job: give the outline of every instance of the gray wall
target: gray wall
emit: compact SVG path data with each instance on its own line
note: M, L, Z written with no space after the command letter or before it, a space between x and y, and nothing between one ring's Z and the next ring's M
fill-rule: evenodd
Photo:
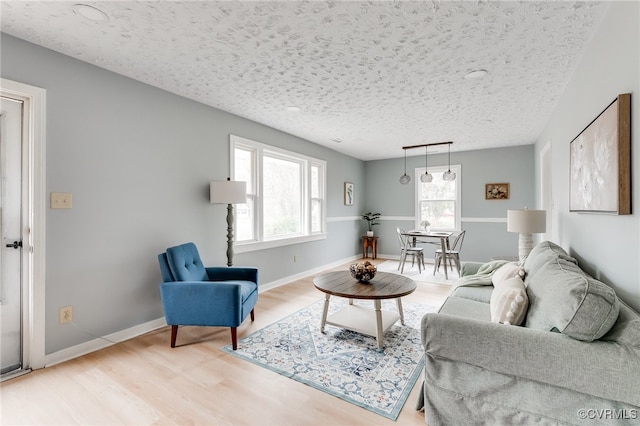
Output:
M536 143L536 157L549 143L551 147L552 165L553 223L553 239L577 258L585 269L597 278L614 287L620 297L640 311L640 224L639 217L640 203L640 94L640 2L613 2L599 29L586 50L581 62L575 71L552 117ZM632 111L632 215L626 216L569 213L569 144L620 93L631 93Z
M245 119L214 109L9 36L2 33L1 45L2 77L47 89L46 168L47 192L72 192L73 208L69 210L48 210L46 214L46 354L51 353L94 339L73 327L58 324L58 308L68 305L74 306L74 323L94 335L106 335L163 317L158 288L160 277L156 256L167 247L189 241L197 243L205 264L226 264L226 208L208 203L208 183L212 180L224 180L228 174L230 133L326 160L328 164L328 217L353 217L363 204L364 192L356 193L355 206L343 206L343 181L351 181L359 188L364 187L364 166L363 162ZM355 255L359 249L360 221L349 219L329 222L327 240L237 255L234 263L257 265L260 269L261 283L267 283Z
M518 235L506 232L506 215L508 209L533 208L535 203L534 188L534 154L533 145L451 153L451 164L461 164L461 178L462 208L462 228L467 230L461 254L462 260L485 261L494 256L517 256L518 244ZM424 167L424 154L407 158L407 172L412 178L410 185L400 185L398 180L404 169L404 158L370 161L365 163L365 178L367 183L365 201L366 210L383 213L383 221L373 230L379 237L378 252L387 255L398 256L400 249L395 231L396 227L411 229L415 228L415 168ZM493 182L510 182L510 198L506 200L486 200L484 196L485 184ZM448 158L446 154L429 155L429 166L447 165ZM433 259L433 247L425 245L425 256Z

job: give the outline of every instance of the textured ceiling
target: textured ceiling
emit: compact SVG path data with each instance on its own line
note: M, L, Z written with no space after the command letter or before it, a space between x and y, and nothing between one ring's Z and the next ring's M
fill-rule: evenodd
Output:
M310 2L126 1L103 1L83 2L100 8L110 18L104 22L90 21L73 12L75 2L57 1L35 2L1 1L1 31L177 94L281 130L364 160L401 157L401 146L453 140L452 151L458 151L533 143L543 128L608 5L600 2L537 2L437 1L415 2L314 1ZM489 73L482 79L466 79L466 73L483 68ZM292 104L300 108L299 113L285 110Z

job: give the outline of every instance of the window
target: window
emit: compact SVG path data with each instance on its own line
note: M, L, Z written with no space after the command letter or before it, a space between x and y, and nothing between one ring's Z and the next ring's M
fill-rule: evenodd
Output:
M451 170L456 173L456 179L453 181L445 181L442 179L443 173L448 170L448 166L440 167L430 167L429 171L433 176L433 181L429 183L424 183L420 181L419 176L425 173L425 168L416 168L416 228L422 228L421 223L425 220L429 221L432 229L447 230L461 230L461 193L460 189L461 173L461 169L460 165L451 165Z
M324 161L239 137L231 135L231 167L233 179L247 182L247 203L236 207L236 249L240 252L325 238L326 220L325 189L325 173L326 165Z

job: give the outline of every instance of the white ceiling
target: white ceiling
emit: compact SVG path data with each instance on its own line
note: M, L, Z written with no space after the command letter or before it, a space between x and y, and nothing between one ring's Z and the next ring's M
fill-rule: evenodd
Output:
M72 11L73 1L1 1L1 27L4 32L163 89L255 121L364 160L402 157L402 146L453 140L452 152L533 143L545 125L607 7L607 3L551 1L544 2L430 1L415 2L307 1L231 2L209 1L85 1L108 14L107 22L93 22ZM490 72L482 79L465 79L466 73L482 68ZM285 110L292 104L302 109L298 113ZM420 150L411 150L408 155L424 153Z

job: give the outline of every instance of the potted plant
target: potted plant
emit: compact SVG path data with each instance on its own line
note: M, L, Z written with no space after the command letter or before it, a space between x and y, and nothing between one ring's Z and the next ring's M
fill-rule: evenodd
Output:
M368 231L367 232L367 236L373 236L373 232L372 227L379 224L378 220L382 214L378 213L366 212L368 213L362 214L362 218L367 222Z

